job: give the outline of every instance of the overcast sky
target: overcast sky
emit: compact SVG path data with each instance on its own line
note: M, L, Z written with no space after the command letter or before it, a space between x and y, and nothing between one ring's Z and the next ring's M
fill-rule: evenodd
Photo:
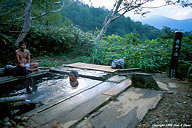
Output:
M172 6L168 6L154 9L148 10L152 12L146 15L146 18L151 16L154 15L160 15L168 17L174 19L180 20L192 18L192 9L191 7L183 8L181 6L171 5ZM91 5L91 1L94 7L100 7L104 6L110 10L113 6L116 0L83 0L85 3ZM164 0L154 0L153 2L149 2L144 6L156 6L163 5ZM136 21L139 20L140 22L143 18L139 15L134 15L134 13L133 11L128 13L124 16L127 16L132 17L130 18ZM191 1L192 3L192 0L188 0Z

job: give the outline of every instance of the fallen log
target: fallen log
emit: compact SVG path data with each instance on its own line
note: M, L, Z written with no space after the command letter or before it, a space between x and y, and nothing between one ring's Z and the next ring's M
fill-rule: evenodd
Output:
M8 97L0 98L0 103L8 103L12 102L25 101L26 99L26 97L24 96L17 96L13 97Z

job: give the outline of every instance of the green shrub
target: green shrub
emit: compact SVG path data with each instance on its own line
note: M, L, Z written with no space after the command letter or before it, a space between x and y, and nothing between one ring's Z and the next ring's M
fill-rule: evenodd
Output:
M91 57L92 62L94 63L106 65L110 65L112 61L112 60L117 59L124 58L125 64L124 68L133 68L137 67L142 69L143 72L149 72L166 71L169 69L172 52L173 43L174 39L166 39L158 38L154 40L146 40L143 44L140 40L137 34L136 34L130 33L132 34L126 34L123 38L119 36L115 35L108 36L103 37L103 40L99 41L96 48L94 48ZM183 40L181 46L180 58L179 58L178 75L189 79L191 75L189 72L191 72L192 56L192 48L191 37L189 33L188 35L183 37Z
M45 58L45 60L44 58L41 62L37 62L39 63L39 66L44 66L48 67L55 66L59 66L60 65L59 62L52 62Z
M180 60L178 64L177 72L177 74L178 72L177 77L181 79L186 79L184 78L191 80L191 76L190 76L192 73L192 62L184 61L185 60Z
M169 45L174 41L172 40L168 40L167 42L163 42L163 41L158 39L150 41L148 40L147 39L145 43L142 43L139 39L137 34L130 33L132 34L126 34L125 37L127 38L122 38L118 36L114 35L103 38L106 40L103 40L98 43L98 47L93 50L93 53L92 58L93 62L100 64L109 65L111 64L112 60L122 58L124 58L125 62L125 68L139 67L140 68L145 72L153 72L158 70L163 69L168 66L171 54L171 47L173 46ZM129 43L127 39L131 40ZM132 39L129 38L134 38Z
M36 55L56 55L67 54L73 52L74 54L81 55L86 55L90 54L91 50L94 45L93 38L91 34L82 32L81 30L76 27L72 26L65 27L67 26L61 27L42 26L39 28L35 27L31 28L31 30L29 34L27 36L26 40L29 44L29 47L30 51Z
M78 28L78 27L71 25L73 24L68 24L65 26L60 27L44 26L31 26L30 30L25 39L27 43L27 49L29 49L32 57L39 56L54 56L58 55L69 54L72 56L90 56L92 52L92 50L95 45L94 40L92 35L88 33L85 33ZM15 53L14 53L17 48L14 44L15 44L18 34L12 34L8 31L16 30L17 27L14 25L11 26L7 24L0 27L1 31L0 36L1 40L0 38L1 44L0 53L2 56L0 57L1 61L0 65L3 66L6 64L11 64L14 62L16 62L15 57Z

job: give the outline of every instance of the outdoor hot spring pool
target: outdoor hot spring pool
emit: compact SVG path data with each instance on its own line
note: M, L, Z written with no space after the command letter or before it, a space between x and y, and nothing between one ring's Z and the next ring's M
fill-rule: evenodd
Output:
M79 84L76 89L72 87L69 82L69 78L67 74L52 73L48 73L40 76L39 76L27 78L16 82L12 82L2 85L2 89L0 91L0 97L6 97L21 96L25 96L28 101L36 103L39 103L43 105L59 99L63 99L76 94L82 91L97 85L103 81L89 79L87 78L79 77L78 80Z

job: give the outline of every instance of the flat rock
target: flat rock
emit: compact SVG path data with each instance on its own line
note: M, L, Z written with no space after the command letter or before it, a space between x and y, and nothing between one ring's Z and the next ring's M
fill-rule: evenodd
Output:
M159 86L158 85L151 74L145 73L134 73L136 74L132 74L131 78L132 82L132 85L135 87L148 88L159 89Z
M168 83L168 87L171 88L177 88L177 85L174 83Z
M166 84L162 82L157 81L158 86L163 90L165 91L169 91L169 90Z

